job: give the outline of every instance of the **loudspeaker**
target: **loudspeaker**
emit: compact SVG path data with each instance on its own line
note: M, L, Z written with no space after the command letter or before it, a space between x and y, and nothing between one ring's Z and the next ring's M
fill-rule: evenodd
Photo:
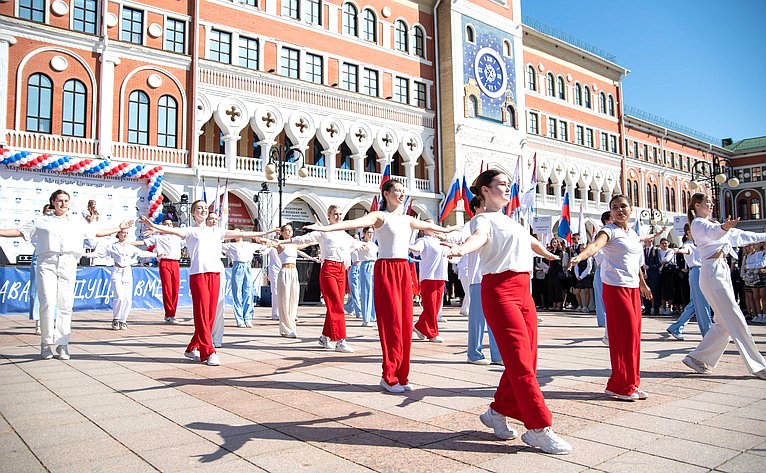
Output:
M33 257L32 255L18 255L16 258L16 265L19 266L30 266L32 261ZM3 253L2 258L6 261L8 261L4 254ZM6 264L8 263L3 263L0 259L0 264Z

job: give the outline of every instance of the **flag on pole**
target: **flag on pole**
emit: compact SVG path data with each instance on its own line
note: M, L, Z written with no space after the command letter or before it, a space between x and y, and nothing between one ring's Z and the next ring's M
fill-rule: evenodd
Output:
M640 228L640 219L637 217L636 217L634 222L634 226L633 228L636 234L640 236L641 235Z
M206 206L208 202L207 197L206 190L206 186L204 178L204 175L202 178L202 200L205 202Z
M534 211L535 198L537 187L537 181L536 152L533 157L532 170L532 175L529 184L523 193L520 199L521 207L521 213L526 214Z
M462 178L461 193L461 199L463 202L465 211L469 217L469 218L473 218L473 213L470 208L470 202L474 196L470 190L464 173Z
M580 233L582 243L588 243L588 239L587 230L585 223L584 210L582 200L579 207L578 224L578 233Z
M512 216L515 212L521 205L519 191L520 180L521 174L521 156L518 157L516 167L515 174L513 178L513 182L511 186L510 193L510 202L506 205L505 212L507 216Z
M228 228L229 209L228 188L228 178L226 178L225 185L218 214L219 216L219 227L224 228L224 229Z
M220 196L220 178L217 178L216 188L214 197L212 205L213 206L212 213L214 213L219 216L220 216L220 200L219 202Z
M403 205L404 211L403 210L403 215L410 215L410 214L412 210L413 200L411 196L407 196L404 201Z
M561 217L557 233L559 237L563 238L570 244L572 243L571 220L569 200L569 194L570 193L566 192L562 208Z
M383 175L382 176L380 185L380 189L382 189L384 183L390 180L391 176L390 163L387 163L384 169ZM370 212L377 211L380 207L382 196L378 195L372 199L370 208Z
M455 209L462 198L462 185L460 177L457 172L453 178L452 183L445 197L440 206L439 217L439 222L444 221L449 215Z

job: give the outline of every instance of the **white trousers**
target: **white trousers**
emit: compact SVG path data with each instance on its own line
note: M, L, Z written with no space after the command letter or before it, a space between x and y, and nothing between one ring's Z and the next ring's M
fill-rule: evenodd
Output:
M71 322L74 299L74 292L78 258L72 254L53 254L38 257L36 274L37 294L40 305L41 345L68 345L71 332ZM54 325L54 313L56 321Z
M750 374L766 369L766 362L758 350L740 308L735 299L730 274L730 270L724 258L703 260L700 270L700 287L703 294L715 312L715 321L697 348L689 355L713 367L717 365L731 338L734 342Z
M126 322L130 311L132 307L132 298L133 282L132 267L125 268L113 267L111 277L113 296L113 320L117 320L121 322Z
M459 313L466 316L469 314L470 302L470 280L467 274L464 276L460 276L459 280L464 290L464 296L462 304Z
M271 311L272 319L279 319L279 305L278 301L279 295L278 282L280 270L278 267L275 271L270 265L268 271L268 276L270 284L271 304Z
M218 303L214 322L211 331L211 335L213 346L217 348L222 346L224 331L225 292L226 288L226 272L225 270L220 273L220 282Z
M297 316L299 297L299 283L297 270L294 268L282 268L277 278L277 285L279 297L277 302L272 298L272 304L277 303L279 307L279 329L281 335L288 335L296 332Z

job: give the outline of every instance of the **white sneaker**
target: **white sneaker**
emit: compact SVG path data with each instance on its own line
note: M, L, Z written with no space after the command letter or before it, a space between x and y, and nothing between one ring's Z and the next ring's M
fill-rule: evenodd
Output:
M326 336L322 335L321 335L318 341L319 345L326 349L332 349L335 347L333 347L331 342Z
M68 346L66 345L59 345L56 350L59 359L62 360L68 360L70 359L70 355L68 351Z
M247 328L252 328L254 327L252 323L252 322L247 321L244 325Z
M40 321L38 320L39 321L35 321L35 325L34 334L37 335L41 335L41 330Z
M429 342L438 343L442 343L444 342L444 338L440 336L436 335L438 336L431 338L428 340Z
M220 366L221 363L217 353L212 353L205 362L208 366Z
M639 400L644 400L648 399L649 396L647 392L643 390L637 388L637 389L634 394L636 394L637 395Z
M486 426L493 429L495 436L503 440L508 440L516 438L518 435L517 431L508 427L505 416L496 412L490 406L485 413L480 415L481 422Z
M437 317L437 322L447 323L448 321L448 319L440 315L440 316Z
M604 336L601 340L604 345L608 347L609 345L609 340L607 336Z
M576 312L581 312L582 310L582 306L579 306L575 309L573 310Z
M427 337L423 334L416 328L413 327L413 331L414 331L419 340L425 340Z
M45 360L49 360L53 358L54 356L50 346L41 344L41 358Z
M193 361L198 362L200 361L200 355L199 351L195 349L190 352L185 352L184 355L187 358Z
M291 338L297 338L297 334L294 332L290 332L286 334L281 334L282 337Z
M758 377L758 378L766 380L766 369L765 369L754 373L754 376Z
M541 449L545 453L562 455L569 454L572 449L571 445L554 433L551 427L546 427L542 429L529 430L522 435L521 439L528 445L532 447Z
M639 395L635 392L629 395L624 395L616 393L605 388L605 393L615 399L629 402L633 402L639 399Z
M345 339L340 339L342 340L337 341L335 345L335 350L336 352L347 353L352 353L356 350L347 343Z
M414 388L411 384L408 384L404 385L400 385L403 389L406 392L410 392L414 390Z
M277 315L272 315L271 318L271 320L279 320L279 316Z
M710 374L712 371L709 366L705 363L692 357L691 355L687 355L682 361L685 365L698 373L703 374Z
M399 384L391 385L387 384L384 379L381 378L379 385L384 388L387 392L392 393L397 393L397 394L405 392L405 388Z
M179 323L177 319L174 317L165 317L164 320L165 324L174 325L178 324Z
M490 360L485 358L475 360L471 360L470 358L466 360L468 361L467 362L471 364L482 365L488 365L490 364Z
M111 329L114 330L120 330L120 324L119 320L113 320L111 325Z

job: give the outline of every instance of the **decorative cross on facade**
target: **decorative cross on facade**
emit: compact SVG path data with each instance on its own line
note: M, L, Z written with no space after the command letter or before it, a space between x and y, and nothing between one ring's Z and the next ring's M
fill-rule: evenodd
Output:
M366 135L364 132L364 130L360 128L356 134L355 135L358 139L360 143L364 140L365 140L367 136Z
M303 133L306 128L308 128L309 125L305 122L304 118L301 117L298 122L299 123L295 123L295 126L300 129L300 132Z
M237 106L232 105L229 110L226 110L226 114L230 116L231 121L234 122L236 121L237 117L241 116L241 111L240 113L236 107Z
M415 138L410 138L410 139L407 144L411 151L415 151L414 150L417 145L417 142L413 139Z
M541 170L545 173L547 171L548 167L546 163L542 163L540 167Z
M332 136L330 137L334 137L335 134L339 132L338 128L336 127L334 123L333 123L325 130Z
M390 146L393 140L389 134L386 134L382 139L382 140L386 145L386 147Z
M260 119L265 122L267 128L270 128L273 124L277 123L275 118L272 114L271 112L268 112Z

